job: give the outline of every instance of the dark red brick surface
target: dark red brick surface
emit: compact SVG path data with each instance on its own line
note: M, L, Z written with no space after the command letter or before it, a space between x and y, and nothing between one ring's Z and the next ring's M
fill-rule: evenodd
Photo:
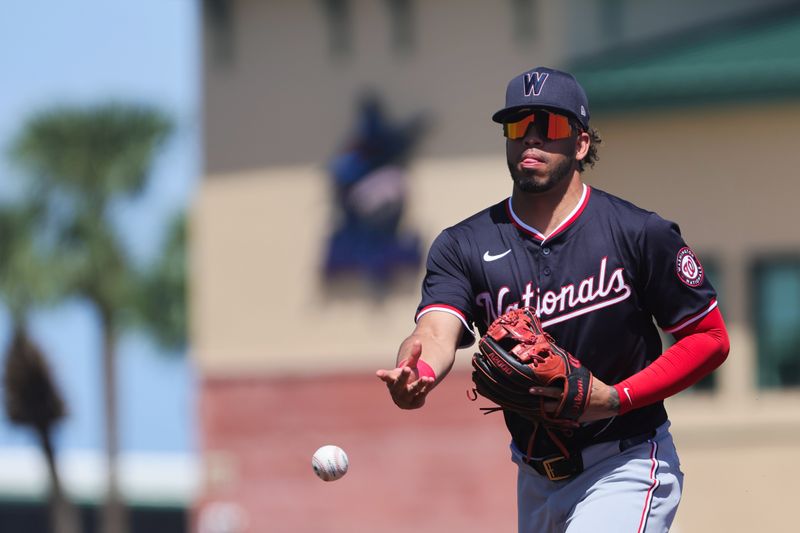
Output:
M418 411L402 411L393 405L383 384L373 374L323 376L312 378L212 378L203 383L201 401L202 446L210 474L194 516L216 501L238 504L247 518L247 532L498 532L515 531L515 469L509 459L508 437L500 414L484 416L477 409L486 402L470 402L465 395L470 383L468 373L453 373L430 395L427 405ZM313 475L310 458L319 445L339 444L349 454L350 470L342 480L325 483Z

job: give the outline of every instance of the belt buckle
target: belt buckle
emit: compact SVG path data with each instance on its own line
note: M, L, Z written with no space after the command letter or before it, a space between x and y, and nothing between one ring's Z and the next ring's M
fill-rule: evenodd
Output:
M545 471L547 478L551 481L557 481L567 479L572 476L571 472L565 475L557 475L554 468L553 464L561 461L565 461L567 457L561 456L557 456L542 461L542 465Z

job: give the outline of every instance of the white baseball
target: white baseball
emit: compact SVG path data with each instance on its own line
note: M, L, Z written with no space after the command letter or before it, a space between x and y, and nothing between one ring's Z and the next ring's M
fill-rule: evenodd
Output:
M326 445L321 447L313 454L312 461L312 467L316 475L324 481L333 481L341 478L347 473L349 465L349 460L347 454L340 447L333 445Z

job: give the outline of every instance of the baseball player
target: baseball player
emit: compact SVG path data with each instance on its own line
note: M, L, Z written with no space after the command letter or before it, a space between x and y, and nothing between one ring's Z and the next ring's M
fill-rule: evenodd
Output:
M720 365L727 356L730 344L714 291L692 249L684 241L676 224L583 182L581 173L596 162L599 136L591 126L587 94L571 74L539 66L517 76L508 83L504 107L493 115L506 137L506 156L513 185L510 197L441 232L430 248L415 329L400 345L395 368L376 371L399 408L412 409L422 407L428 394L452 367L457 349L473 344L475 326L481 336L498 316L516 308L534 307L545 331L593 374L590 397L576 429L560 434L561 447L544 431L535 431L535 424L509 410L502 411L511 437L511 458L518 466L518 523L520 532L619 532L668 531L679 504L683 479L663 400L692 385ZM547 387L532 387L530 395L558 400L563 391ZM675 344L663 352L657 327L676 338Z

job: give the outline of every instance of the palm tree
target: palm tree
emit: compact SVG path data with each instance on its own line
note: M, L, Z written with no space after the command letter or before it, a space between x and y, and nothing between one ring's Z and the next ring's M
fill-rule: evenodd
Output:
M117 462L119 447L117 413L117 382L114 369L118 339L124 328L135 323L141 307L142 276L136 272L110 217L116 202L136 198L145 188L154 157L171 132L171 123L165 115L152 107L118 104L107 104L99 106L59 108L36 115L26 125L12 146L12 157L31 177L30 197L43 229L41 239L66 262L50 266L53 271L65 268L68 274L60 288L62 296L76 295L87 299L96 309L102 333L105 446L108 468L108 494L102 518L102 530L106 533L126 533L129 529L119 489ZM149 325L160 330L158 323Z
M180 213L173 218L168 227L164 245L156 263L151 269L143 274L139 283L138 300L135 318L139 326L150 333L162 347L176 350L185 348L187 339L187 307L186 303L187 291L187 221L185 213Z
M25 207L4 207L0 212L0 239L4 249L0 259L0 291L11 314L13 334L6 358L3 377L4 385L4 404L8 417L13 423L30 427L36 434L47 463L50 480L50 517L52 530L57 533L80 533L80 524L77 510L65 496L57 469L52 437L53 427L66 416L66 406L52 376L47 361L28 333L25 320L26 315L34 306L50 301L59 282L58 275L49 275L47 271L54 258L46 258L33 237L35 215Z

